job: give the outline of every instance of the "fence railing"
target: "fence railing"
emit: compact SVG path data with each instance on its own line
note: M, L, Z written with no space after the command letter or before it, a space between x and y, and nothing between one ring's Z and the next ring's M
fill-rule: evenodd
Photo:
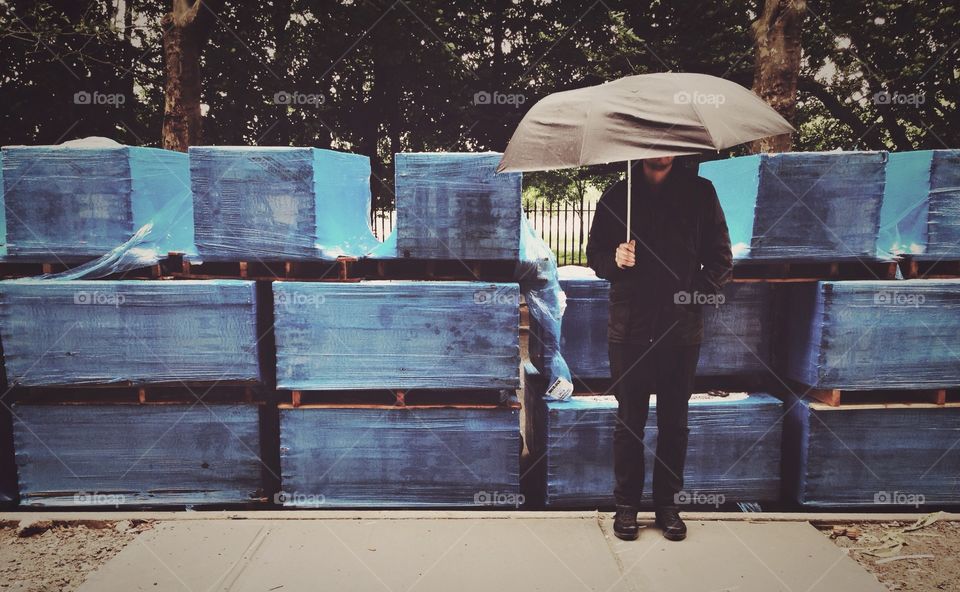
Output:
M541 203L524 207L524 213L535 231L540 235L557 257L558 265L586 265L586 242L595 212L595 206L591 204L551 204ZM371 224L377 237L382 240L393 231L396 221L396 211L392 209L380 209L373 212Z

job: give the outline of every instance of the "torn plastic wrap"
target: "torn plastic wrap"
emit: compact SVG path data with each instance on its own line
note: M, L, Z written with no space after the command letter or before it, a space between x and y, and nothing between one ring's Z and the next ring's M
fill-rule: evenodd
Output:
M785 489L798 503L813 507L868 507L872 509L907 507L913 512L924 505L954 505L960 503L960 454L957 450L957 430L960 425L960 407L952 403L942 406L930 404L888 405L844 405L838 407L802 400L788 403L790 408L784 426L784 473Z
M520 208L522 177L520 173L495 173L502 154L492 152L481 153L399 153L395 155L396 173L397 245L400 256L421 259L492 260L517 260L521 237L520 220L524 217Z
M14 427L21 499L20 504L25 507L70 506L76 507L205 504L234 504L265 500L258 406L253 404L102 404L62 405L17 403L13 408L17 418Z
M360 256L374 248L377 242L370 228L370 162L365 156L312 148L270 147L191 147L189 151L197 246L200 258L205 261L333 259L341 255Z
M701 506L776 500L780 497L780 469L783 402L765 393L732 393L724 397L696 394L691 397L689 415L690 430L684 484L679 503ZM565 402L548 401L525 394L524 438L535 464L528 470L536 477L546 506L590 508L614 505L613 437L618 405L614 396L576 396ZM646 488L651 485L657 434L656 400L654 395L644 436L646 448ZM525 367L525 391L542 392L544 383L531 365Z
M774 326L774 288L766 282L731 283L722 290L722 304L703 306L704 333L697 373L701 377L759 378L770 371ZM563 357L575 378L587 379L610 378L607 332L609 304L609 282L597 277L591 268L564 265L558 272L560 287L566 296L566 310L562 319L560 341ZM543 350L538 339L531 338L531 358L539 368L543 366Z
M960 386L960 365L956 356L960 349L960 279L953 280L849 281L833 281L788 287L786 375L790 378L815 388L858 390L942 388Z
M274 326L277 356L277 387L286 390L441 389L515 389L519 387L519 287L513 283L450 281L395 281L349 282L274 282Z
M706 162L700 165L699 174L713 183L726 216L735 259L798 261L831 261L888 258L889 253L878 253L878 235L885 177L886 151L874 152L804 152L754 155Z
M894 253L909 255L917 259L938 260L960 260L960 150L927 150L890 154L886 171L886 184L881 218L880 247Z
M282 491L279 496L284 506L303 507L434 507L495 506L515 510L519 501L519 449L521 445L518 410L510 407L359 408L346 406L315 408L305 406L298 408L284 407L280 408L280 444Z
M550 399L565 400L571 396L574 390L571 371L563 355L561 347L561 329L566 307L566 298L559 281L556 259L552 251L540 237L536 235L524 215L521 220L520 260L516 272L530 316L529 348L532 355L537 356L548 382L545 396Z
M56 146L9 146L3 148L4 185L8 260L56 263L87 263L82 271L72 272L75 277L95 277L155 264L170 251L192 253L193 227L188 161L186 154L160 149L124 146L101 138L89 138Z
M44 386L121 383L142 384L193 382L254 382L262 379L258 355L255 282L231 280L171 281L68 281L29 279L0 282L0 331L8 380L11 385Z

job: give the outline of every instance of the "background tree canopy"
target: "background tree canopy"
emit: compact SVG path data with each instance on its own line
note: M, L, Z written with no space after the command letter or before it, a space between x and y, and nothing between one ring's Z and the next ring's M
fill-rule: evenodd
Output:
M660 2L525 0L377 0L228 2L220 9L201 63L205 144L307 145L356 151L373 157L377 206L392 203L392 153L400 151L501 150L527 108L547 94L631 74L671 70L710 73L751 87L755 65L750 27L762 6L759 1ZM957 5L945 0L861 0L850 2L809 0L804 22L795 150L940 148L960 146L957 100L960 95L960 55ZM47 144L90 135L103 135L127 144L159 146L163 114L162 18L170 9L169 0L0 1L2 67L0 144ZM587 170L528 175L527 184L545 199L577 201L587 183L603 188L617 176L614 168L593 167Z

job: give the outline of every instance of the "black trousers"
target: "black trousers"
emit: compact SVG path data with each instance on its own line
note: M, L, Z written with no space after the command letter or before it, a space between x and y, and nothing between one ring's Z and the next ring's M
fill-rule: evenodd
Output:
M655 508L678 508L674 496L683 489L683 476L688 440L688 407L694 384L694 377L700 353L700 345L649 345L609 343L609 355L618 406L618 412L614 435L615 500L618 505L639 506L644 486L645 468L644 432L648 417L650 394L657 394L656 414L658 430L652 488Z

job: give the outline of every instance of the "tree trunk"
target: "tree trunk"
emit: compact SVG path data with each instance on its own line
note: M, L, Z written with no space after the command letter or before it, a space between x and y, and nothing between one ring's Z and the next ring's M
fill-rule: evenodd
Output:
M201 140L201 84L200 61L202 49L208 38L214 20L212 11L218 10L223 3L209 0L173 0L172 10L162 18L165 80L165 99L162 135L162 148L186 152L189 146L199 144Z
M806 0L765 0L763 12L752 25L755 44L755 66L753 91L766 101L788 121L793 122L796 111L797 83L800 68L802 23L806 8ZM751 143L751 152L785 152L790 150L792 142L790 133L758 140Z

